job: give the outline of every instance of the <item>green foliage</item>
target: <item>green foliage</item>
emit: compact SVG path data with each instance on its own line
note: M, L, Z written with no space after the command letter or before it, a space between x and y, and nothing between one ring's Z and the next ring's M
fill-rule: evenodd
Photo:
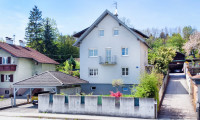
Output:
M67 60L62 64L64 65L59 65L59 67L57 69L58 71L63 72L67 74L70 74L70 70L73 69L69 67L71 66L69 65Z
M169 63L172 62L174 57L175 57L176 53L177 52L173 49L169 47L161 47L157 48L153 50L149 50L148 59L148 60L150 64L154 65L155 68L157 72L165 74L167 73Z
M76 65L76 63L73 57L71 56L69 60L68 59L68 63L70 67L71 68L75 69Z
M170 47L174 48L175 50L179 52L184 53L184 50L182 48L184 44L185 42L186 44L186 40L182 38L182 37L178 32L177 34L173 34L168 40L167 42L167 46Z
M153 98L157 99L158 103L159 101L159 94L158 83L158 79L159 79L156 73L153 70L153 72L149 74L147 73L142 74L140 78L140 84L137 86L133 86L132 91L131 89L132 94L134 97L143 98Z
M77 71L73 71L73 76L80 78L80 73L78 69Z
M54 20L49 18L45 18L43 24L44 29L42 39L43 39L43 43L44 45L42 53L46 54L47 56L52 57L51 54L56 54L57 47L55 43L57 36L57 30L58 32L55 21Z
M76 64L75 70L76 69L78 69L79 71L80 67L80 62L76 61L75 60Z
M43 32L43 26L42 21L43 23L42 16L42 12L37 8L39 7L35 6L34 7L30 13L29 22L27 27L25 31L26 31L25 34L25 39L26 39L28 43L27 45L32 48L36 49L37 51L42 52L43 46L42 36Z
M194 29L190 26L185 26L182 31L183 32L183 36L185 40L189 40L190 35L196 30Z

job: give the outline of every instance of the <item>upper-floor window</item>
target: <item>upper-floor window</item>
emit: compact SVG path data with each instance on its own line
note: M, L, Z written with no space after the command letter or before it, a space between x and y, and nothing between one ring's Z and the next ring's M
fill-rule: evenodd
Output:
M1 74L1 82L13 82L13 74L10 75L6 74Z
M104 30L99 30L99 36L104 36Z
M124 68L126 67L122 68L122 76L128 76L129 74L129 68Z
M11 57L0 57L0 64L11 64Z
M93 69L95 68L90 68L89 71L89 76L98 76L98 69L97 68Z
M127 56L128 54L128 48L124 48L126 47L122 48L122 56Z
M96 49L89 49L89 57L97 57L98 55L98 50Z
M115 36L119 35L119 30L118 29L114 29L113 34Z

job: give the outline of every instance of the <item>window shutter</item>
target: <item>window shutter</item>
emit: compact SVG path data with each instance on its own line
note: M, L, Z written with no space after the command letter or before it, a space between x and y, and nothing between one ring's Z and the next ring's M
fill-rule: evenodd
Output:
M1 82L4 82L4 76L5 75L1 74Z
M10 79L10 82L13 82L13 75L9 75Z
M8 57L8 64L11 64L11 57Z
M0 57L0 64L2 64L2 57Z

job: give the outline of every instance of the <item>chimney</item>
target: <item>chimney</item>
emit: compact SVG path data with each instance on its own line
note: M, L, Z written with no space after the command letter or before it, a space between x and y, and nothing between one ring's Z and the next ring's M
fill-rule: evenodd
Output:
M114 16L118 17L117 6L117 2L115 2L114 5L115 5L115 9Z
M7 37L5 37L6 39L6 43L11 44L13 44L13 40L11 38Z
M20 46L25 47L25 42L23 40L19 40Z

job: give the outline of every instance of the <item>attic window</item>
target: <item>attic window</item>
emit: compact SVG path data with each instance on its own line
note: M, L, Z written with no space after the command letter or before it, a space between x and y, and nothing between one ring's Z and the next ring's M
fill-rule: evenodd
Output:
M104 36L104 30L99 30L99 36Z
M119 30L117 29L116 28L113 32L114 37L115 36L119 35Z

